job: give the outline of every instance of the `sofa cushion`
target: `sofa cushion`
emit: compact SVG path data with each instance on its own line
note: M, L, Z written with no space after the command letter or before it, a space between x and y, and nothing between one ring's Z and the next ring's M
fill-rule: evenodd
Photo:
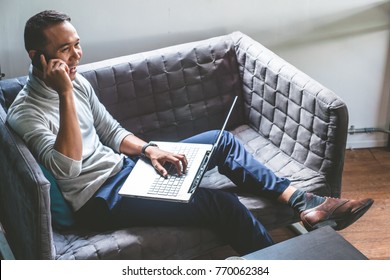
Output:
M113 231L97 232L92 232L79 230L75 231L73 230L62 232L54 231L54 243L56 247L56 259L133 259L137 260L144 259L187 259L195 257L201 252L205 252L215 248L223 244L214 232L208 229L200 227L132 227Z
M52 219L52 223L55 228L62 229L70 227L75 225L75 221L72 210L69 204L65 200L59 188L56 180L52 174L41 164L39 164L40 168L41 168L43 173L47 179L50 183L50 206Z
M21 76L23 77L19 77L10 79L2 80L0 86L0 104L3 108L5 112L7 112L8 108L11 104L12 103L16 96L23 87L25 85L27 78L27 76Z
M325 177L304 165L299 163L284 153L267 139L263 137L248 125L242 125L231 131L240 142L242 142L248 151L253 154L255 158L274 171L278 176L282 176L288 178L293 186L322 195L326 195L330 192L327 185ZM254 191L250 191L246 189L241 189L233 184L228 178L218 173L217 167L206 173L201 183L201 187L225 189L230 189L238 194L240 201L269 229L287 225L294 221L298 221L298 216L289 206L282 204L275 205L275 201L262 197Z

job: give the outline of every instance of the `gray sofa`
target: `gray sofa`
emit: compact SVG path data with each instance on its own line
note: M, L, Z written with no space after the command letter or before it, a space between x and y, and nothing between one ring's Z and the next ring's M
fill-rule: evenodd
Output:
M279 175L288 177L295 186L323 195L340 196L342 174L348 122L347 106L334 93L300 71L257 42L238 31L228 35L79 66L79 70L91 83L101 101L118 121L125 127L146 140L179 140L203 131L220 128L233 96L238 95L240 100L228 127L254 156ZM0 81L0 162L0 218L12 251L17 259L191 259L224 244L216 234L207 228L189 227L138 227L114 229L100 232L87 230L79 226L62 229L53 228L50 207L50 185L36 161L24 144L5 123L7 109L26 81L26 76ZM226 178L211 169L202 181L202 187L215 188L225 188L237 192L242 202L270 229L288 225L299 220L296 215L289 207L246 192L235 186Z

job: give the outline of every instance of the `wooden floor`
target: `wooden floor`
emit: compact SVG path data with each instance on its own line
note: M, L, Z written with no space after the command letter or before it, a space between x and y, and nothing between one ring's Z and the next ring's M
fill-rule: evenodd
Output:
M347 228L339 232L343 237L351 243L370 259L383 259L390 260L390 151L384 148L376 148L374 149L369 149L347 150L346 155L343 177L342 197L349 198L361 198L370 197L375 200L374 204L368 212L359 220L354 224Z
M384 148L374 148L372 149L365 149L347 150L346 153L342 189L342 198L363 198L370 197L375 200L374 204L368 212L354 224L338 233L342 236L357 248L370 259L390 260L390 151ZM199 257L202 259L223 259L236 254L228 245L207 255ZM276 243L294 237L294 233L289 228L281 228L270 232Z

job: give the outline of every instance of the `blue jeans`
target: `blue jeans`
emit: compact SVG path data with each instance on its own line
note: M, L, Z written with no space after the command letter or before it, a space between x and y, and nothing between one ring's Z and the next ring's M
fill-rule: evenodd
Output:
M114 222L114 226L205 226L215 229L220 235L227 242L240 254L245 254L268 246L273 244L272 239L265 228L239 200L235 194L221 190L201 188L197 189L190 203L177 203L118 196L118 190L136 162L126 158L124 167L121 172L108 180L80 212L85 212L80 216L85 216L82 220L92 222L92 216L96 217L98 205L97 200L104 201L100 206L105 205L108 212L107 221ZM225 132L208 167L211 169L217 166L220 173L225 175L238 186L246 188L267 197L276 198L291 184L287 179L278 177L271 171L255 159L246 151L241 143L235 139L231 133ZM214 144L219 131L208 131L185 140L182 142Z

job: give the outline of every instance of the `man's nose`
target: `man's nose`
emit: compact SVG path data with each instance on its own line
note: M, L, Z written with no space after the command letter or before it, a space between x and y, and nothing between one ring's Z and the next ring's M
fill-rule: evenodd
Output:
M82 55L82 51L81 49L77 49L73 48L72 50L71 57L77 60L81 60L80 59Z

